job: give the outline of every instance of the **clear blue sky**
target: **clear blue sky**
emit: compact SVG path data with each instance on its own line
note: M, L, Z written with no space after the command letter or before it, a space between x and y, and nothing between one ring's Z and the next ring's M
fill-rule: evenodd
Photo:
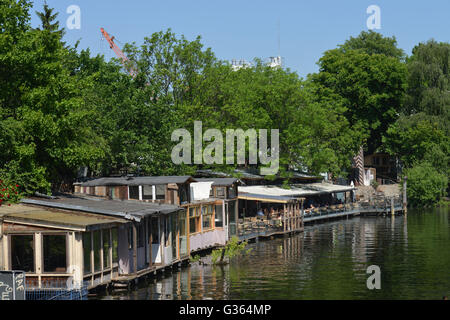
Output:
M80 48L89 47L94 54L99 53L110 59L114 54L102 37L100 31L101 27L117 38L121 43L134 42L139 45L143 42L143 38L155 32L170 28L178 35L184 34L187 39L192 40L199 34L202 38L202 43L207 47L211 47L218 58L223 60L240 59L252 60L256 57L265 58L278 55L278 20L280 27L280 49L286 66L303 77L318 70L316 63L325 51L336 47L351 36L356 36L363 30L367 30L366 22L369 16L366 12L368 5L378 5L381 10L381 29L377 31L387 36L395 36L399 45L409 56L414 45L432 38L438 41L450 42L450 0L344 0L340 1L330 0L253 1L175 0L156 1L152 0L47 0L48 4L59 12L58 18L62 26L66 26L66 20L71 15L65 12L70 5L78 5L81 10L81 29L67 30L65 41L72 45L81 38ZM37 26L39 21L35 14L34 10L42 11L44 0L34 0L32 26Z

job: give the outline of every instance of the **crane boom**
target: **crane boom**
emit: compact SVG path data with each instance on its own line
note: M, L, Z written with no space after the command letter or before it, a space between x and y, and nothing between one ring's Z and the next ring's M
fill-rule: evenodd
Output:
M111 48L121 60L125 68L133 78L137 76L137 71L131 67L127 66L126 62L129 61L129 60L122 51L115 43L114 40L114 36L111 37L104 29L105 28L100 28L101 32L104 37L108 42Z

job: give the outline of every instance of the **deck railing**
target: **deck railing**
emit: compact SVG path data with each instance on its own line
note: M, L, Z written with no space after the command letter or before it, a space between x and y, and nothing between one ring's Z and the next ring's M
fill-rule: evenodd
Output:
M397 212L402 210L402 197L389 198L383 197L376 197L365 202L350 203L326 206L310 209L305 209L303 217L305 221L312 220L316 220L321 217L325 219L332 216L348 215L362 213L384 213L389 214L393 210ZM257 236L267 236L279 233L284 233L301 230L303 225L301 216L289 216L285 217L282 213L280 217L272 219L257 217L239 219L238 228L238 235L240 239L251 238Z
M282 216L275 218L270 219L262 218L251 218L239 219L238 230L238 234L240 238L247 238L253 235L264 236L268 236L279 233L293 232L298 231L302 229L301 216L297 215L298 216L288 216L284 217Z
M26 300L86 300L88 295L88 282L84 282L76 286L73 286L67 283L67 281L55 280L51 280L53 281L48 281L40 286L33 286L27 285L26 290Z

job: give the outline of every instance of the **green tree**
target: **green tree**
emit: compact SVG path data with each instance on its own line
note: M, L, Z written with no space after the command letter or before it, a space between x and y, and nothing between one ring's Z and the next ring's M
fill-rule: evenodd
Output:
M446 174L450 174L449 158L450 146L450 138L439 124L440 119L421 113L408 116L401 116L388 130L383 140L385 150L391 154L398 156L406 168L414 166L415 164L426 160L435 167L437 171Z
M54 9L49 7L45 1L43 9L45 11L41 12L36 11L36 13L41 21L41 26L42 30L46 30L51 32L55 32L59 34L61 38L62 38L65 32L63 28L59 30L59 22L54 20L58 17L58 13L53 13Z
M450 134L450 127L449 123L450 119L450 43L439 43L433 40L431 40L425 43L421 43L414 47L412 55L407 61L408 71L408 86L407 93L404 104L404 113L408 115L422 112L428 115L440 117L446 128L448 134Z
M85 83L78 83L65 66L64 61L68 51L63 47L59 33L32 29L29 24L30 1L6 1L1 4L1 23L0 43L4 44L0 50L0 96L0 123L5 133L0 142L7 151L5 155L0 157L0 174L6 181L16 181L23 186L27 193L37 190L49 192L51 182L56 190L62 182L70 183L79 166L93 163L104 155L98 139L86 124L92 113L85 105L80 96L80 87Z
M407 195L409 204L413 206L428 206L433 205L441 199L448 185L448 176L435 169L431 163L425 161L416 164L412 167L405 170L405 174L408 179L407 186Z
M405 61L405 54L403 50L397 47L397 41L395 37L385 37L379 33L370 30L368 31L363 31L356 37L350 37L343 45L339 45L339 49L343 52L346 52L350 50L360 50L370 55L379 54L395 58L400 61Z
M364 129L368 135L367 146L369 153L374 152L381 144L382 137L391 123L395 122L401 107L402 98L405 91L406 68L402 62L403 52L396 48L395 38L385 38L374 32L362 32L358 38L352 38L337 49L326 51L323 57L318 62L320 69L318 74L312 75L311 80L317 85L329 89L341 98L346 109L345 115L351 126L357 126Z

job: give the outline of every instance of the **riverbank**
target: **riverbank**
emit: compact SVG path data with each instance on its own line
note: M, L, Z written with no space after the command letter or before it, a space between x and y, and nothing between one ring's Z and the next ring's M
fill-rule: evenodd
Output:
M347 220L340 220L307 226L303 233L248 244L249 254L234 257L228 266L198 265L194 264L139 284L136 289L129 292L92 297L94 299L136 299L140 300L191 299L264 299L307 299L435 299L440 300L445 295L450 295L450 280L448 276L450 265L450 253L447 246L450 242L449 213L448 208L420 210L411 209L406 216L398 216L394 218L372 217L357 217ZM368 290L366 285L367 277L366 269L371 265L379 265L381 270L381 290Z

